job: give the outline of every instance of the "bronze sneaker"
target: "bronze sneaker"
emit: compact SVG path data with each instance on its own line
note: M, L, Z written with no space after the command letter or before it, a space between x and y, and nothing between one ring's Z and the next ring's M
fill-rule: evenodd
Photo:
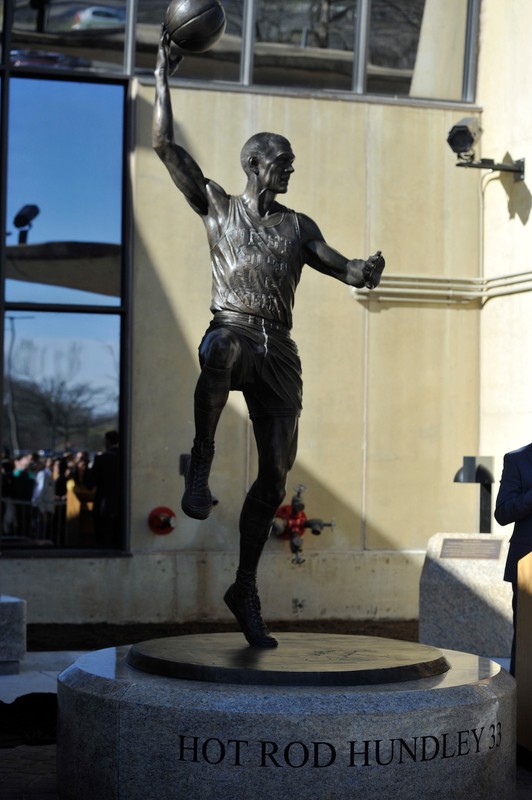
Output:
M278 646L278 642L270 633L262 617L260 602L256 587L242 590L237 584L232 584L226 592L224 598L226 604L237 620L248 643L254 647L273 648Z

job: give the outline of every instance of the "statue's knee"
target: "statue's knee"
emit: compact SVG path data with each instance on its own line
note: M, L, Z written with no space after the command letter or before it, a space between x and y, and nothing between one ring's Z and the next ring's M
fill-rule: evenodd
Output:
M260 489L260 493L264 501L273 507L278 508L282 503L286 495L285 482L283 481L276 480L272 476L269 481L267 478L261 483Z
M231 333L222 330L209 335L202 346L200 354L204 365L220 369L231 367L234 363L236 359L238 351L238 346L236 341Z

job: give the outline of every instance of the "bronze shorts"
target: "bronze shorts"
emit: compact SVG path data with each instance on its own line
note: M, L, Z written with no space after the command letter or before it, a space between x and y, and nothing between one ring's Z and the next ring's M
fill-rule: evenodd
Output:
M302 390L301 365L296 344L291 338L289 329L279 323L244 314L220 311L215 313L205 336L219 328L230 329L238 338L241 349L241 357L232 374L231 389L243 392L249 412L250 418L278 416L299 416L302 408Z

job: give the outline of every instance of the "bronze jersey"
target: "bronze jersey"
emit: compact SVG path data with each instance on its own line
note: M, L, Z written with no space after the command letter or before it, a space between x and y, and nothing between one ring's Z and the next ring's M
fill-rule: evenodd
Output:
M212 311L231 311L254 315L279 322L291 329L295 291L300 278L303 265L300 230L296 213L281 206L273 224L266 224L251 217L239 196L230 196L228 215L224 231L219 239L209 235L212 264Z

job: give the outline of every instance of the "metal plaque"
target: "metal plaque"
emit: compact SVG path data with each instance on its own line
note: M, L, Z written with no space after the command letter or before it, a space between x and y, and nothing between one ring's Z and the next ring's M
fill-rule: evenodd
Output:
M485 539L481 540L467 539L443 539L440 557L444 558L477 559L499 559L501 551L502 539Z

